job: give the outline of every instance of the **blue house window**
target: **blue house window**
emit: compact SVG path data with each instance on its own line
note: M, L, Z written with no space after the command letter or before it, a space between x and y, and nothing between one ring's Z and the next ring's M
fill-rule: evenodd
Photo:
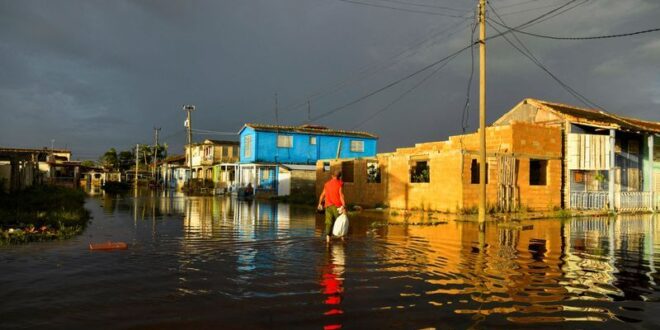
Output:
M309 139L310 146L311 145L316 145L317 141L316 137L315 136L311 136Z
M292 145L293 136L287 135L278 135L277 140L277 147L284 148L292 148L293 143Z
M251 157L252 145L252 135L246 135L244 141L244 157L248 158Z
M350 151L353 152L364 152L364 141L352 140L350 146Z

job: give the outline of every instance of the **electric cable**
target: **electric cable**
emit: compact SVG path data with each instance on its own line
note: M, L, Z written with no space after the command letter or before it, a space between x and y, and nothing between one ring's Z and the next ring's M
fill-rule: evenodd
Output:
M402 99L407 95L416 89L433 76L448 64L454 58L459 55L459 53L455 54L441 65L439 66L410 88L405 91L392 101L385 106L351 128L352 130L357 128L361 126L367 122L373 119L377 116L386 111L393 105Z
M393 10L406 12L415 13L434 15L446 17L457 18L466 18L463 16L457 15L437 12L433 12L421 10L411 9L401 7L397 7L377 4L352 0L337 0L339 1L354 4L365 6L388 9Z

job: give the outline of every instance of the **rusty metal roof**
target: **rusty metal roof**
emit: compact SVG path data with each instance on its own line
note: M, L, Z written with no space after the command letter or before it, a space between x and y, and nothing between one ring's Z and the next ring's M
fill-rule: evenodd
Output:
M568 118L567 119L574 122L616 128L626 131L637 132L643 132L660 133L660 122L649 121L621 116L600 110L584 108L558 103L550 102L531 98L524 100L528 103L534 104Z
M323 126L315 125L290 126L246 123L244 127L249 127L259 131L265 131L288 132L310 134L341 136L349 136L378 139L378 136L374 134L360 131L354 131L331 129Z

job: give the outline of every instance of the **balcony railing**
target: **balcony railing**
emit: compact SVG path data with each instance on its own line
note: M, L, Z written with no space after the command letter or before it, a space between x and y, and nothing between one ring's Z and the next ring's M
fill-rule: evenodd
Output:
M660 210L660 194L654 194L650 192L616 192L614 197L614 203L615 209L623 211L637 211ZM609 192L571 192L570 197L570 205L572 209L581 210L600 210L608 208Z
M651 192L620 192L615 194L615 205L618 210L632 211L643 210L651 210L653 205L652 194Z
M608 205L608 192L571 192L570 197L570 205L572 209L585 210L599 210L606 209Z

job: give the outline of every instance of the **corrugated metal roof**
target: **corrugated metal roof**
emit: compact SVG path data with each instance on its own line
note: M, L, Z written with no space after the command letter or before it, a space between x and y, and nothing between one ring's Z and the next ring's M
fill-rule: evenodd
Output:
M244 127L249 127L261 131L293 132L296 133L309 133L321 135L345 136L349 136L378 139L378 136L370 133L358 131L354 131L330 129L322 126L312 125L293 126L275 125L261 124L247 123Z
M562 115L572 117L567 119L578 122L582 122L586 124L593 124L601 126L605 126L622 129L627 131L660 133L660 122L647 121L638 119L621 116L599 110L583 108L559 103L555 103L531 98L526 100L527 103L536 104Z

